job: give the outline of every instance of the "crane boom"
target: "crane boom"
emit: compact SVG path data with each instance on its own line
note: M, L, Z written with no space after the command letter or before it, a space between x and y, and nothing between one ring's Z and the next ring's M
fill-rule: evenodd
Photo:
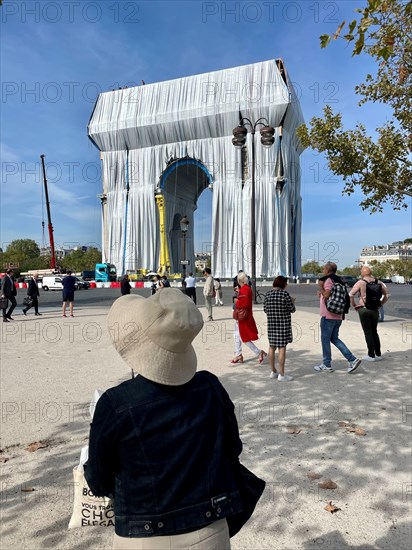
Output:
M46 175L45 164L44 160L45 156L43 153L40 157L41 158L43 174L45 194L47 214L48 218L48 228L50 244L51 254L50 268L55 269L56 267L55 248L54 243L53 227L51 221L50 205L49 200L47 182Z

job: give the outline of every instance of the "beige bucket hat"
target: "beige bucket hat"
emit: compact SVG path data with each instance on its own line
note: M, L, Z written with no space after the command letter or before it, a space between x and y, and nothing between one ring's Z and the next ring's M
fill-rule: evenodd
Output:
M108 314L108 328L114 346L128 366L149 380L162 384L174 386L187 383L196 374L197 360L192 341L203 327L203 317L192 300L178 289L166 288L147 298L135 295L125 295L115 301Z

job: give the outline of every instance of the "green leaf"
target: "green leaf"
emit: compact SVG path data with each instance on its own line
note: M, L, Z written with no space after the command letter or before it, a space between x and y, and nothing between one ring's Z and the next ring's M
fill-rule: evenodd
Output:
M378 51L377 56L378 58L382 58L386 61L390 58L393 52L393 50L391 47L387 46L385 46Z
M373 20L372 19L368 17L369 18L363 18L360 23L359 26L359 31L363 33L364 32L366 31L373 22Z
M324 48L330 43L331 39L331 35L327 34L325 34L320 36L321 46L321 48Z
M358 21L354 20L349 24L349 34L352 34L356 26L357 22Z
M364 47L364 33L360 33L354 49L352 55L359 55L362 51Z

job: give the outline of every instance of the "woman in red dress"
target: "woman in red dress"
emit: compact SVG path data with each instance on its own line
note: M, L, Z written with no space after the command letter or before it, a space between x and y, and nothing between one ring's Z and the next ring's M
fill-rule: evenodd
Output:
M267 355L267 353L257 348L253 341L258 339L258 330L253 316L252 305L252 291L248 284L248 276L243 272L239 273L237 278L239 286L238 295L235 304L235 308L240 309L247 309L247 314L245 319L235 321L234 342L235 340L235 356L231 361L232 364L243 363L242 346L242 341L259 359L259 363L262 363Z

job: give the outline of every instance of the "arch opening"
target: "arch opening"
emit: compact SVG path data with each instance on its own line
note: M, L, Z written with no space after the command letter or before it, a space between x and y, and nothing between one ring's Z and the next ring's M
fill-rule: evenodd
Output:
M195 238L195 218L194 214L198 207L198 200L203 191L212 185L213 177L201 161L190 157L180 159L171 159L160 177L156 192L157 196L162 195L163 199L162 203L163 212L159 211L160 219L164 219L164 227L160 226L160 271L168 271L174 274L195 271ZM189 222L185 237L181 230L180 221L185 215Z

